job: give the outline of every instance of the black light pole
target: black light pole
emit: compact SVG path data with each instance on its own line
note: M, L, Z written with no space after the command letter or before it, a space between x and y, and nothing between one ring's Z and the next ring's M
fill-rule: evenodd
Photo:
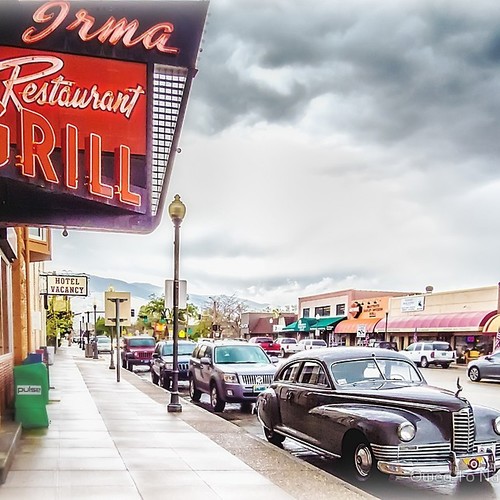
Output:
M97 342L97 331L96 327L97 315L97 305L94 301L93 305L94 323L94 334L93 355L93 359L99 359L98 353Z
M387 337L388 321L388 317L389 313L387 311L385 314L385 322L384 339L382 340L386 341L388 340Z
M178 344L179 310L179 281L180 227L186 211L186 207L180 199L180 195L175 195L174 199L169 206L168 211L174 225L174 269L173 292L173 360L172 383L171 399L167 407L167 412L182 412L182 407L179 399L178 384L178 376L179 372L178 361Z

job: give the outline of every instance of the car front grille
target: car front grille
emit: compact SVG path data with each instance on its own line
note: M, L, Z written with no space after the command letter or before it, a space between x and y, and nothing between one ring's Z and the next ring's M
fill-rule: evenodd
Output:
M151 357L151 353L149 352L139 351L135 351L135 357L136 357L140 359L150 359Z
M180 362L179 364L178 362L178 367L179 371L183 372L187 372L189 367L189 363L187 362Z
M473 452L474 445L475 431L474 416L471 407L461 409L460 411L452 413L453 423L453 436L452 447L453 451L459 454L464 453L469 453Z
M264 384L267 385L271 383L273 379L273 375L271 374L253 375L254 374L248 375L240 375L241 380L244 385L260 385Z
M407 461L425 463L436 461L440 461L444 459L448 459L450 455L450 443L437 443L439 444L413 445L385 446L373 444L371 446L377 460L388 461Z

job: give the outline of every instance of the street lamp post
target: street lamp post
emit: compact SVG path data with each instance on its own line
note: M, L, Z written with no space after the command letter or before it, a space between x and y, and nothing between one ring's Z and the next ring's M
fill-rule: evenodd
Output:
M93 355L93 359L99 359L98 353L97 340L97 332L96 328L97 314L97 305L95 301L95 299L93 305L94 325L94 334Z
M388 317L389 313L387 311L385 314L385 322L384 339L382 340L386 341L388 340L387 337L388 321Z
M171 397L170 402L167 406L167 412L182 412L182 407L179 399L178 382L178 376L179 372L178 361L178 340L179 318L179 267L180 241L180 226L185 215L186 208L179 195L175 195L174 199L169 206L168 210L174 226L174 270L173 293L173 360L172 383Z

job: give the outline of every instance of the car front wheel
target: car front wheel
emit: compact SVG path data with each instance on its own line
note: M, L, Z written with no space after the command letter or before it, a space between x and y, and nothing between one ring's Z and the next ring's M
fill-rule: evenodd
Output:
M221 399L218 391L217 386L214 382L211 386L210 391L210 403L212 408L214 412L221 412L224 410L225 406L225 402Z
M475 382L479 382L481 379L480 371L479 370L476 366L472 366L470 369L469 368L468 375L471 381Z
M376 461L370 446L366 440L362 438L358 438L348 443L345 452L342 457L348 472L352 476L358 481L363 482L367 480L377 473Z
M190 377L189 382L189 393L192 400L196 402L200 400L201 396L201 392L197 389L196 388L195 383L192 377Z
M265 427L263 429L265 437L266 437L267 441L274 445L279 446L282 444L286 437L282 435L277 433L272 430Z
M427 368L429 365L429 363L426 357L422 357L420 364L422 368Z

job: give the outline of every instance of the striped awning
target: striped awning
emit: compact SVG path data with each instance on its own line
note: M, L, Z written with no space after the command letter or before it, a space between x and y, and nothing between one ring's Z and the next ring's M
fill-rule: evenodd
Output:
M337 334L351 334L356 333L364 326L364 331L369 334L374 332L375 327L380 320L380 318L369 318L363 319L359 318L355 319L344 320L338 323L335 327L334 332Z
M411 333L416 331L423 332L481 332L488 321L497 314L497 311L477 311L475 312L463 312L439 314L420 314L400 316L393 317L389 316L387 327L387 332L396 332ZM376 332L384 332L386 328L386 321L384 317L377 325Z

